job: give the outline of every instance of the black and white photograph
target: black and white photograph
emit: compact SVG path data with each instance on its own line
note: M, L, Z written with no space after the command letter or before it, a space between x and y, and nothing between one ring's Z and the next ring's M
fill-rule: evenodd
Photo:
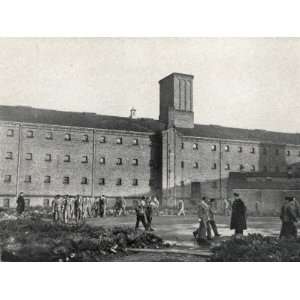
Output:
M0 38L0 258L2 262L300 262L300 240L297 235L300 217L300 104L300 38L112 38Z

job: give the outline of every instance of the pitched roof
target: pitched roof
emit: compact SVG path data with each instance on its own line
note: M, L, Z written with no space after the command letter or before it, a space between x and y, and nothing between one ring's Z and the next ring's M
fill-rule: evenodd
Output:
M203 137L218 138L222 139L243 140L248 140L279 144L293 144L300 145L300 134L296 133L290 133L276 132L263 130L253 129L255 130L236 128L225 127L214 125L205 125L195 124L194 128L178 128L178 131L185 136Z
M161 122L157 120L145 118L133 119L122 117L103 115L99 115L95 113L85 113L61 111L44 109L40 109L24 106L0 106L0 120L30 123L37 123L58 125L67 126L86 127L91 128L102 129L121 130L141 132L157 132L165 129L165 125Z

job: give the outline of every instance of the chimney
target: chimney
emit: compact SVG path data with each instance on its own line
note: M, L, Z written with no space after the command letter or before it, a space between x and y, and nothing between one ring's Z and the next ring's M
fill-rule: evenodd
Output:
M132 107L130 111L130 115L129 118L131 119L135 119L136 117L136 109Z

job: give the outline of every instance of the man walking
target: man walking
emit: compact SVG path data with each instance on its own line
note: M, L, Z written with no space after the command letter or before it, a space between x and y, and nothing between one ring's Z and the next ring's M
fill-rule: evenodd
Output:
M215 206L215 199L213 198L211 198L209 202L209 218L208 222L212 229L214 233L215 237L219 237L221 235L218 232L217 226L215 220L216 209Z
M137 230L139 226L139 224L141 221L144 227L146 231L147 229L147 227L145 219L145 205L146 205L145 201L145 197L143 195L142 199L138 199L136 203L135 209L136 213L136 221L135 230Z
M230 229L235 230L235 234L236 236L241 235L243 235L243 230L247 229L246 218L246 213L247 209L244 203L240 198L238 193L234 193L234 200L232 205L232 209L231 220Z
M183 215L184 217L185 215L184 200L180 199L182 200L179 200L178 205L179 210L177 215L179 216Z
M20 215L24 212L25 208L25 200L23 194L24 196L23 192L20 192L20 193L17 199L17 214Z
M147 224L147 229L151 231L154 231L153 227L152 229L152 224L153 212L155 204L154 203L151 198L152 197L149 197L146 202L145 212Z

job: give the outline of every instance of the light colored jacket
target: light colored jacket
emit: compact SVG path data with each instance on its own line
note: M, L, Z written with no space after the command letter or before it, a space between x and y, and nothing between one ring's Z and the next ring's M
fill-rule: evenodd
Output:
M203 201L201 201L198 206L198 218L202 220L203 222L207 222L209 219L209 208L208 204L207 204Z

